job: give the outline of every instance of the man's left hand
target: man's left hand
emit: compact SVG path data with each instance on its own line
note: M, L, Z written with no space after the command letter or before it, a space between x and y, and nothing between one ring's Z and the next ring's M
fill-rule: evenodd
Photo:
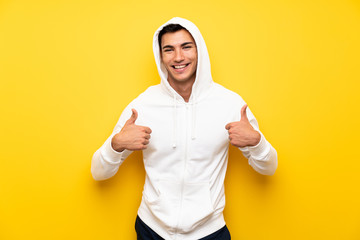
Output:
M234 146L237 147L255 146L256 145L260 142L261 137L260 133L253 128L248 119L246 113L247 104L246 104L242 107L241 112L241 117L240 121L233 122L229 123L225 126L226 130L228 130L230 143Z

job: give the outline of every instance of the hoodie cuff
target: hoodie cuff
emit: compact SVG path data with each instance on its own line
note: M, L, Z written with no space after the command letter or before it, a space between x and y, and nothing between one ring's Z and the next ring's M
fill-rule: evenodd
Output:
M111 145L111 138L110 141L107 141L104 147L101 151L103 158L107 163L112 164L118 164L121 162L121 158L123 154L123 152L118 152L113 149Z
M253 158L257 160L265 160L265 158L268 154L270 150L270 145L262 134L261 133L261 138L258 144L254 146L249 146L244 148L240 148L240 150L248 150Z

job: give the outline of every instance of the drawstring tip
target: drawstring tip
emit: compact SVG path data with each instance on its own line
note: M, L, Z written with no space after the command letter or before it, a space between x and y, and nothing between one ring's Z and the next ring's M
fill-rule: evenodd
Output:
M176 144L174 143L172 147L175 148L176 148Z

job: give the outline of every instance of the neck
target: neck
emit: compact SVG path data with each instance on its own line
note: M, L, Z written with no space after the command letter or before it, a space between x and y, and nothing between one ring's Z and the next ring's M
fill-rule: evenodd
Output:
M171 87L183 98L185 102L188 102L190 98L192 90L192 87L194 83L195 79L190 81L181 82L175 81L171 79L168 79L168 81Z

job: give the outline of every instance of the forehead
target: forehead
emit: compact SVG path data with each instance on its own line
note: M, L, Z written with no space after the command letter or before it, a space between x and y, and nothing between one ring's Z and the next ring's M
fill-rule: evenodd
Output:
M162 36L161 40L162 46L169 45L173 46L180 45L185 42L191 42L195 43L195 42L192 36L187 30L183 29L180 30L172 33L166 33Z

